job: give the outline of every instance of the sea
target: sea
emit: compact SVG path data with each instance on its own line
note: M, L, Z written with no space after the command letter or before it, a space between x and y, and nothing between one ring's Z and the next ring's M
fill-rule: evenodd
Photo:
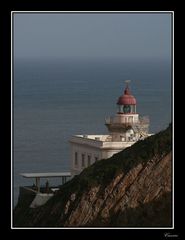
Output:
M47 58L34 59L20 58L15 58L13 66L13 105L12 118L13 122L12 169L12 178L13 182L12 191L12 196L14 207L18 201L19 187L33 184L33 179L26 179L20 176L20 173L31 172L57 172L70 170L70 146L69 141L72 135L79 134L106 134L105 118L114 115L117 111L116 103L118 98L122 94L125 87L125 80L131 80L130 85L130 90L137 100L137 112L141 115L150 117L150 132L155 133L166 128L172 120L172 96L173 92L172 85L171 64L170 60L160 59L142 59L135 60L129 59L99 59L85 59L76 57L72 59L60 58L61 59Z

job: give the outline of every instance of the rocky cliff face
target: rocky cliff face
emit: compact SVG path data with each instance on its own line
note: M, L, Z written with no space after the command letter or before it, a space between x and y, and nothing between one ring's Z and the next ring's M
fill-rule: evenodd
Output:
M171 141L171 126L166 130L137 143L133 146L115 155L111 158L106 160L102 160L88 168L72 180L63 186L58 194L45 205L36 209L29 209L27 205L24 209L18 204L15 210L15 216L14 220L15 226L60 226L69 227L92 226L159 226L171 226L171 202L172 164Z
M125 209L133 209L137 208L141 204L145 204L157 199L161 197L165 193L171 192L171 153L170 153L160 159L156 158L152 159L145 165L139 164L131 170L126 174L122 173L117 176L108 184L104 190L100 192L101 185L92 188L88 191L83 194L77 206L69 215L68 219L64 222L64 226L75 226L88 225L92 222L94 222L98 219L102 224L109 225L112 216L125 211ZM65 206L65 210L64 214L68 214L68 210L73 199L71 194L71 197ZM75 192L73 194L75 197Z

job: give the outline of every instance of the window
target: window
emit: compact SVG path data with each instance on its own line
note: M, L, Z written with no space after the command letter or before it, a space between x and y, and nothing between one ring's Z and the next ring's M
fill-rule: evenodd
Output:
M126 113L131 113L131 105L124 105L123 108L123 112Z
M88 166L92 165L91 164L91 157L92 156L88 155Z
M95 162L98 161L98 157L95 157Z
M85 167L85 154L82 154L82 167Z
M78 166L78 154L79 153L75 152L75 166Z

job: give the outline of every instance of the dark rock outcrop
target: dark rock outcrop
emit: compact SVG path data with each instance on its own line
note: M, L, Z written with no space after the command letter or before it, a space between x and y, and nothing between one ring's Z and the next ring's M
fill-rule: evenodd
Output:
M14 226L56 226L71 227L102 226L106 227L114 226L131 227L135 226L140 227L156 227L171 226L171 204L172 173L171 130L171 124L167 129L159 133L139 142L108 159L99 161L83 171L80 175L75 177L69 182L62 186L59 192L43 206L36 209L30 209L29 206L22 206L20 201L14 210Z

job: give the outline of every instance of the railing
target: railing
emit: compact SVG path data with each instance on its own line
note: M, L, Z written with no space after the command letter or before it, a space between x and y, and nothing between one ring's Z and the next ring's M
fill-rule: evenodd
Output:
M114 124L118 123L129 124L133 124L135 123L131 121L127 121L123 122L125 121L119 122L121 121L116 121L115 117L111 117L113 116L109 117L106 117L105 120L105 124L109 124L116 123ZM148 116L139 116L139 120L138 123L143 124L149 124L150 122L150 121Z
M133 120L131 122L130 120L128 121L121 119L110 118L106 118L105 120L105 124L109 125L110 124L120 125L121 124L122 125L123 123L126 127L127 124L129 126L133 124L134 123Z
M53 193L59 190L60 189L60 185L54 186L49 186L47 187L43 185L44 186L40 186L40 188L39 192L42 193ZM34 185L30 186L24 186L20 187L24 190L25 190L29 191L33 193L37 193L38 192L38 188Z
M114 117L106 117L105 119L105 123L108 124L113 123L113 121Z

